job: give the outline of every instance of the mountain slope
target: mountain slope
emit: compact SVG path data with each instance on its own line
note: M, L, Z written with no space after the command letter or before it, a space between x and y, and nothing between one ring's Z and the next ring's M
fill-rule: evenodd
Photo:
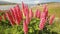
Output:
M0 1L0 5L1 5L5 4L3 5L10 4L15 4L17 3L13 3L4 1Z

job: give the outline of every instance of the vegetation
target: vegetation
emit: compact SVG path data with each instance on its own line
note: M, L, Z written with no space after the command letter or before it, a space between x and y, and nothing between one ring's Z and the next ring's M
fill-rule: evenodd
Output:
M55 14L55 20L54 20L54 23L52 25L48 25L49 22L46 23L46 25L44 26L44 28L41 29L41 28L38 27L41 19L38 18L38 17L34 17L34 18L32 17L31 21L30 21L30 24L28 25L28 28L29 28L28 34L60 34L60 21L59 20L60 20L60 16L59 13L60 13L60 4L47 4L47 7L48 7L48 12L49 14L48 15L49 15L48 18L51 15ZM10 20L8 19L8 16L7 19L4 18L4 16L1 15L4 15L5 14L5 12L0 12L0 16L2 16L3 17L2 20L0 21L0 34L24 34L24 29L23 29L23 25L22 25L24 20L26 19L26 17L23 17L25 19L21 20L21 23L16 25L16 24L11 24ZM37 13L35 12L36 11L36 9L39 9L41 13L41 11L43 11L43 8L45 8L42 5L41 6L38 6L31 8L34 13ZM7 12L10 13L10 12ZM31 15L32 16L33 14ZM36 29L34 30L34 29ZM27 7L26 8L27 8ZM1 19L1 18L0 18ZM11 19L11 18L10 18ZM47 20L48 21L48 20ZM26 24L25 24L26 25ZM39 33L40 32L40 33Z

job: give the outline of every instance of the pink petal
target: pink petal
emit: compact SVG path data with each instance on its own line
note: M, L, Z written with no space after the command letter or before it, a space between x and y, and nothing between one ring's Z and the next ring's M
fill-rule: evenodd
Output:
M28 27L26 23L26 20L23 21L23 26L24 34L27 34L28 30Z
M30 9L29 14L30 19L32 19L33 15L32 9Z
M46 19L42 18L39 25L40 30L42 30L44 28L46 21Z
M41 14L41 13L37 8L36 15L35 13L36 18L40 18Z

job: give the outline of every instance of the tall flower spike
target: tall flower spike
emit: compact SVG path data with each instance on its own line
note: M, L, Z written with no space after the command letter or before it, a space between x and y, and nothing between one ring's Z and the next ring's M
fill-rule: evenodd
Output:
M47 19L48 15L48 9L46 5L44 5L43 8L43 12L45 12L45 19Z
M24 34L27 34L28 32L28 27L26 23L26 20L24 20L23 23L23 28Z
M55 15L52 15L50 18L49 23L51 26L54 20L55 16Z
M33 15L32 9L30 9L29 14L29 18L32 19Z
M47 8L47 6L45 5L43 5L43 11L44 13Z
M28 25L30 21L30 20L29 16L26 16L26 24Z
M26 16L26 10L25 12L26 7L25 9L25 5L22 1L22 8L24 16Z
M35 12L35 17L38 18L40 18L41 14L41 13L37 8L36 14Z
M11 9L13 10L15 16L16 24L19 25L20 23L19 19L16 8L15 7Z
M15 24L13 17L10 15L12 14L10 14L7 12L6 11L6 16L10 22L12 26Z
M29 10L28 5L25 5L24 13L25 17L28 13L29 16Z
M13 8L10 8L10 12L14 20L16 21L14 13L12 9Z
M45 18L46 18L46 14L47 13L43 12L42 11L40 19Z
M23 17L21 16L23 16L22 12L19 7L19 5L15 5L17 6L15 7L19 18L19 21L21 21Z
M40 30L43 30L44 26L45 26L46 20L45 18L42 18L39 25Z
M26 10L25 8L26 18L26 24L28 25L30 21L29 14L29 10L28 5L25 6Z
M46 17L48 17L48 8L46 8L45 13L46 13Z
M26 8L26 17L25 15L26 19L26 24L28 25L30 21L29 14L29 13Z
M25 8L23 1L22 3L22 8L24 11L24 6Z

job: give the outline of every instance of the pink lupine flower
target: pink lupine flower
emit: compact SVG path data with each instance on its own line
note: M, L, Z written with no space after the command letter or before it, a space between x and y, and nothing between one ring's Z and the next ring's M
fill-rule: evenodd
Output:
M29 10L28 5L25 5L22 1L22 6L24 15L26 16L27 12L29 15Z
M26 24L28 25L30 21L29 15L30 14L26 13Z
M25 17L28 13L29 16L29 10L28 5L25 5L25 7L24 12L23 10Z
M24 11L25 6L23 2L22 1L22 7Z
M55 15L52 15L50 18L49 23L51 26L54 20L55 16Z
M48 9L45 10L45 14L46 16L44 17L48 17Z
M17 5L16 8L18 16L21 22L22 19L22 15L23 16L22 12L19 7L19 5Z
M10 15L12 14L10 14L7 12L6 11L6 16L10 22L12 26L15 24L13 17Z
M40 30L43 30L44 26L45 26L46 20L45 18L42 18L39 25Z
M26 16L26 7L23 11L24 16Z
M16 24L19 25L20 23L19 19L16 8L15 7L11 9L13 10L15 16Z
M41 14L41 13L37 8L36 14L35 12L35 17L38 18L40 18Z
M17 25L19 25L23 17L22 18L23 14L22 16L22 11L20 10L19 5L17 5L13 8L10 8L10 11L12 16L16 22Z
M29 14L29 18L32 19L33 15L32 9L30 9Z
M10 12L14 20L16 21L14 13L12 9L13 8L10 8Z
M44 5L43 8L44 8L43 12L45 12L45 16L47 19L48 15L48 9L46 5Z
M43 11L44 13L47 8L47 6L45 5L43 5Z
M25 7L25 12L26 16L25 14L26 20L26 24L28 25L30 21L29 14L29 9L27 4Z
M27 34L28 32L28 27L26 23L26 20L24 20L23 23L23 28L24 34Z
M28 25L30 21L29 14L29 10L28 6L25 6L24 13L25 11L26 23Z
M45 12L42 12L41 15L40 19L45 18L46 18L46 16Z

